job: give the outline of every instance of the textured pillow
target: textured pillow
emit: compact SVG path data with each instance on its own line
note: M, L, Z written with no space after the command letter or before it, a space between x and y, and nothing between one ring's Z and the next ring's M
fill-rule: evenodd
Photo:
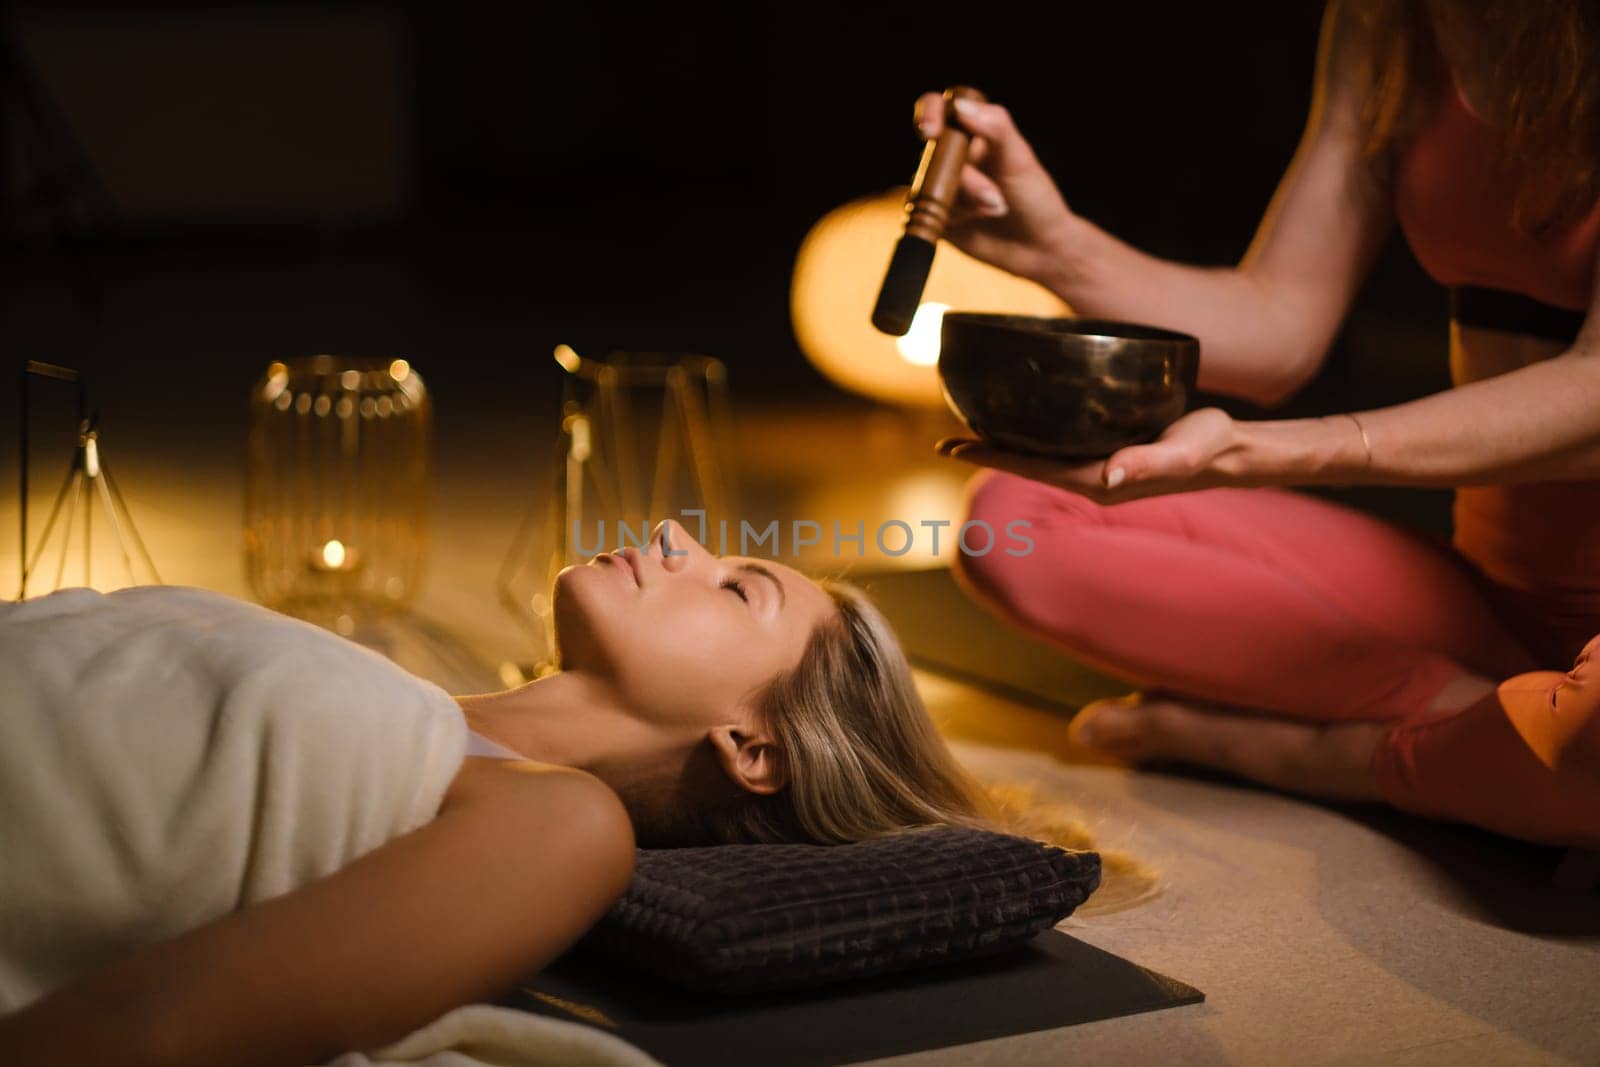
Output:
M585 939L584 948L690 989L720 993L770 991L880 975L984 956L1025 941L1069 915L1100 883L1100 857L1094 852L1068 852L1012 835L954 827L923 830L847 845L771 844L639 850L630 889Z

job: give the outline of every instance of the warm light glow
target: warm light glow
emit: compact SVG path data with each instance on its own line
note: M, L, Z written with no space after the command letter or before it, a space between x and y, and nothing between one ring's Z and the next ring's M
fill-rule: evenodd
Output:
M935 308L1054 316L1071 314L1066 305L1047 289L978 261L947 242L940 243L912 329L904 339L882 334L871 325L870 316L895 244L904 229L904 189L853 201L824 216L806 236L795 262L791 288L791 314L797 340L803 352L823 374L840 386L884 401L939 407L945 406L936 371L939 325Z
M402 359L398 359L391 362L389 369L390 376L397 382L403 382L409 377L411 370L408 361Z
M569 415L563 421L563 428L570 435L571 441L569 453L572 460L581 463L589 458L591 451L591 440L589 419L581 415Z
M344 566L346 555L346 549L341 541L334 539L327 542L322 546L321 553L324 565L330 569L338 569Z
M936 366L941 346L941 327L944 314L949 309L948 305L934 302L925 302L918 306L907 334L895 339L896 346L903 359L918 366Z
M281 362L269 363L263 395L265 401L274 402L282 401L279 405L280 410L287 407L292 400L282 399L288 383L288 371L286 365Z

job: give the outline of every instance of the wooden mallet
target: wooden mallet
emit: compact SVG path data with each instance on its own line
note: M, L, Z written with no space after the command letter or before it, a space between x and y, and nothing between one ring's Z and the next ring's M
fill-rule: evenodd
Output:
M959 189L960 176L967 159L971 135L960 126L952 104L959 98L983 103L987 98L977 89L958 85L945 91L944 127L940 134L926 144L917 172L907 196L905 226L889 264L871 319L874 326L884 333L902 337L909 331L931 268L938 240L943 234Z

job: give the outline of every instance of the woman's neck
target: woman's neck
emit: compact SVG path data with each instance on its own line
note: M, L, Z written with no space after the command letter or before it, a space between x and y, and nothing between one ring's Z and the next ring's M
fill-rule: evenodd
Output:
M581 769L611 783L636 777L640 768L671 758L671 739L630 713L612 686L584 671L562 671L503 692L455 697L472 729L534 761Z

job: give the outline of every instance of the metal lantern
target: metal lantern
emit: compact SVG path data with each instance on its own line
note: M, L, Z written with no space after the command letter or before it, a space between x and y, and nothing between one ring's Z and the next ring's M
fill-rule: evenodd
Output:
M421 378L405 360L319 355L273 363L251 393L244 534L247 577L256 597L269 607L318 620L330 615L349 633L354 614L405 607L416 594L427 548L431 404Z

